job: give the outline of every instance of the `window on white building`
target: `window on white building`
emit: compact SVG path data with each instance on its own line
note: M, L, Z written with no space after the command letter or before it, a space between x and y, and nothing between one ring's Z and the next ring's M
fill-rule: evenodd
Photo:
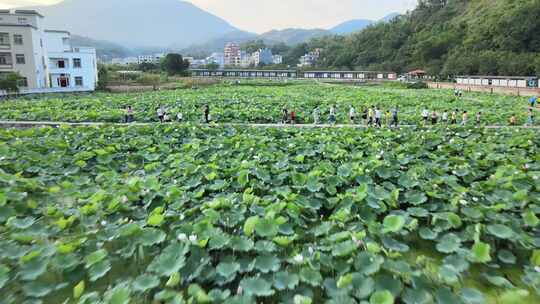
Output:
M12 57L11 53L0 53L0 65L11 65L12 63Z
M66 38L62 38L63 45L65 46L69 46L70 44L70 39L65 37Z
M16 54L16 63L19 64L23 64L27 63L25 61L25 55L23 54Z
M63 60L58 60L57 63L57 68L65 68L65 61Z
M17 45L23 45L23 36L21 35L16 35L18 34L14 35L14 44Z
M10 33L0 33L0 45L4 46L8 46L10 45L9 34Z
M17 85L20 87L28 87L28 79L25 77L20 78L17 82Z
M81 68L81 59L79 58L74 58L73 61L73 67L76 68Z
M18 23L21 24L26 24L28 21L28 19L24 17L19 17L18 19Z
M79 87L83 86L83 77L78 77L80 76L76 77L75 78L75 85L77 86L81 86Z

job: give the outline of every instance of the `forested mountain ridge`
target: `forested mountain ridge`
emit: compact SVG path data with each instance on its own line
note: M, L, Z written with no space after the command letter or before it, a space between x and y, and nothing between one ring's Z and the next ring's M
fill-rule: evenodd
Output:
M318 64L328 68L349 69L391 70L401 72L419 68L427 70L430 74L443 76L463 74L516 75L540 75L540 0L420 0L417 8L407 14L393 19L387 23L377 23L358 33L345 37L334 36L309 41L309 48L323 47L325 49Z

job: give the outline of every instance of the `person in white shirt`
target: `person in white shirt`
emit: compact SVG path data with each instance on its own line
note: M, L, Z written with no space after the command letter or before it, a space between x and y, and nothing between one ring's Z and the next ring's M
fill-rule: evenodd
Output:
M429 110L426 108L424 108L424 110L422 112L423 123L425 127L427 125L429 116Z
M380 128L381 126L381 121L382 113L378 106L375 109L375 122L376 126Z
M319 124L320 120L320 110L318 106L313 110L313 117L314 123L315 125Z
M442 122L445 124L449 123L448 122L448 111L446 110L445 109L442 115Z
M329 120L330 124L335 124L336 122L336 114L335 107L333 104L330 108L329 116Z
M349 115L350 123L353 124L355 123L355 119L356 113L355 108L351 105L349 112Z
M164 121L165 109L164 107L160 105L157 110L157 114L158 118L160 121L161 122L163 122Z

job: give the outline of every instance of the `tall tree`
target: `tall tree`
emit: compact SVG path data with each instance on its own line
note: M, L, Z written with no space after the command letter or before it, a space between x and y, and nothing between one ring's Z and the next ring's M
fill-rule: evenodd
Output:
M162 65L162 70L164 70L169 76L178 75L185 75L189 66L190 65L188 60L183 59L182 55L174 53L170 53L164 58L161 65Z

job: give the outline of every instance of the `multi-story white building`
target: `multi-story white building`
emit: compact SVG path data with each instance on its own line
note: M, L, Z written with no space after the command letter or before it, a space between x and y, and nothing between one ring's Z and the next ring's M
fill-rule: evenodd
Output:
M139 55L137 58L137 62L138 64L147 63L158 64L162 61L161 60L167 55L163 53L156 53L158 54L144 55Z
M315 50L308 53L303 56L299 58L300 63L298 66L302 67L303 66L310 66L315 64L319 58L322 50L320 49L315 49Z
M252 54L252 62L254 66L258 66L262 64L272 64L273 62L273 55L271 50L267 48L263 49L260 49Z
M237 43L229 42L231 43L227 43L224 49L224 65L233 66L237 66L241 65L242 57L242 53L240 48Z
M220 68L223 68L225 64L224 53L220 53L216 52L217 53L213 53L208 57L206 59L206 64L215 64L219 65Z
M283 63L283 59L282 55L277 55L277 54L272 56L272 60L273 64L274 64L278 65Z
M94 91L97 84L97 63L96 52L94 48L72 47L70 33L65 31L46 30L43 26L43 16L32 10L16 10L12 13L8 10L0 10L0 75L12 72L18 72L22 78L19 83L20 91L26 93L85 91Z

